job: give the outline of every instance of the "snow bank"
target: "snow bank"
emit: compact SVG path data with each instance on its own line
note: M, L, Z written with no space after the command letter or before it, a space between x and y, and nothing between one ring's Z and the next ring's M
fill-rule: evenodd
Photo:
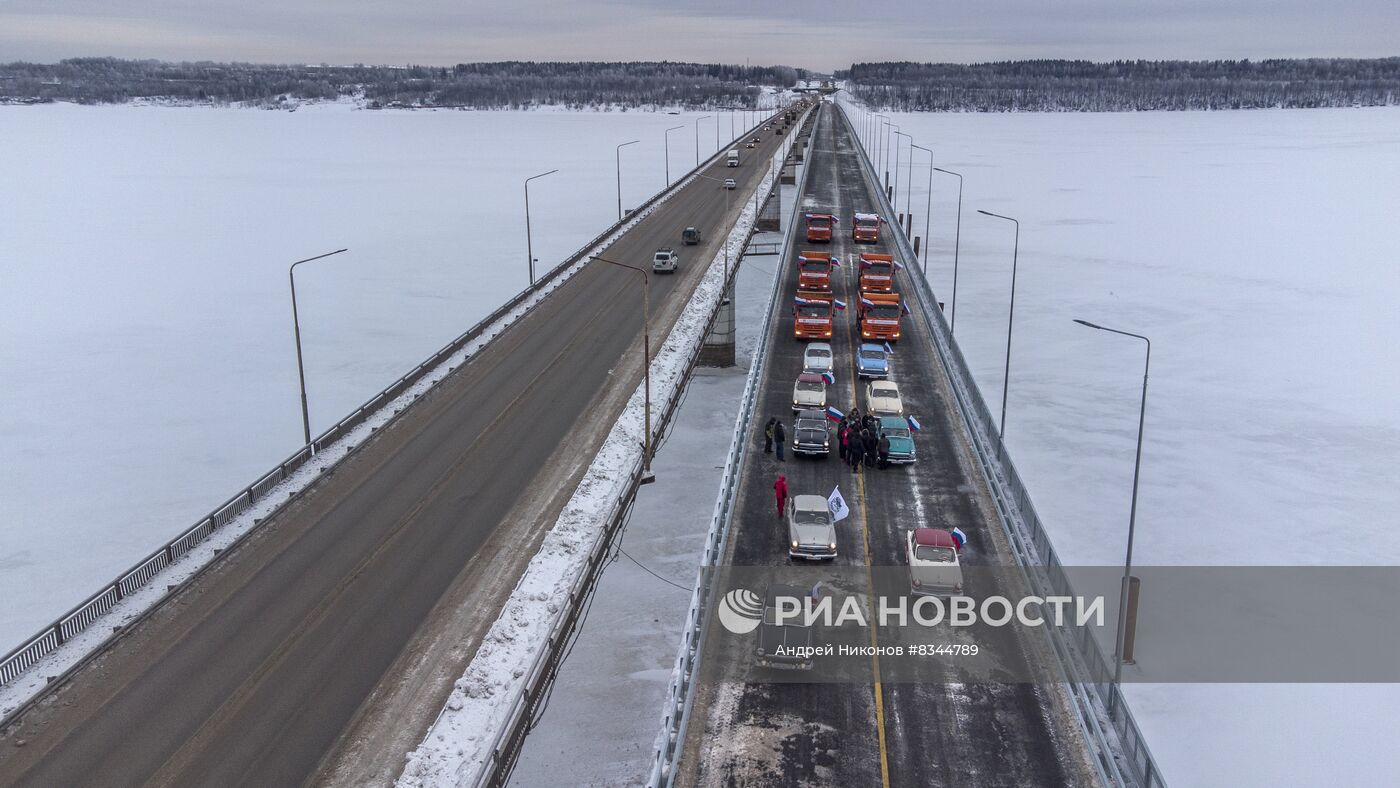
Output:
M644 388L638 386L578 487L534 557L462 677L458 679L442 711L418 748L408 755L407 764L396 785L403 787L474 784L491 757L500 731L507 725L582 572L641 462L644 433ZM650 368L658 413L669 407L682 390L690 364L704 338L705 329L722 296L725 250L719 251ZM756 216L752 200L746 198L735 226L726 242L732 259L737 259ZM760 193L771 188L777 170L771 169L758 188Z

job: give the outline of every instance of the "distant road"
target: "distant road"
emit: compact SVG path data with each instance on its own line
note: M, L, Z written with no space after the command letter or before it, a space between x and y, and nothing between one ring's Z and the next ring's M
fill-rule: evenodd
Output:
M416 744L626 401L640 381L641 293L634 273L593 262L260 529L237 550L0 734L0 786L221 785L280 786L308 783L381 784L397 776L406 750ZM731 223L719 184L698 178L608 248L607 256L648 268L655 248L672 245L684 256L678 275L651 277L653 338L667 334ZM781 139L768 132L737 169L714 164L704 174L738 180L740 194L758 183ZM707 243L684 248L680 236L687 224L702 228Z
M839 485L852 513L837 526L838 564L881 567L905 566L903 534L916 525L963 530L970 537L961 558L968 565L1015 565L928 332L914 316L905 317L891 368L907 412L918 415L924 428L915 437L919 459L914 465L853 473L839 461L835 447L826 461L789 456L784 464L761 452L763 422L775 415L791 425L791 388L802 366L803 343L794 339L790 307L796 294L795 256L801 249L818 248L851 261L833 272L833 291L851 307L836 314L832 343L837 384L828 388L828 402L843 411L864 403L853 362L860 335L854 321L858 298L856 252L898 253L883 233L879 246L853 244L847 223L855 211L878 211L876 187L865 178L853 134L837 110L824 111L807 154L808 177L802 210L834 213L841 219L830 245L811 246L800 239L781 265L779 301L767 335L767 367L746 444L755 454L740 484L727 564L738 567L788 565L783 526L775 519L772 486L778 472L786 475L790 494L826 494ZM1083 740L1052 688L1032 684L882 683L872 667L871 683L719 683L698 688L677 785L805 786L812 785L926 787L1091 785L1094 781ZM1021 642L1018 629L981 628L976 641L1009 663L1036 658L1035 645ZM905 284L913 269L896 275L896 289L905 298L916 298L916 289ZM706 656L728 664L752 659L748 652Z

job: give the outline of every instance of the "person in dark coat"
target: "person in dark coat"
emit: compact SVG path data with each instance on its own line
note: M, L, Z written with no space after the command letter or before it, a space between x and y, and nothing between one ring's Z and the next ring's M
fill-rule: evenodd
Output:
M853 473L858 471L860 464L860 459L863 454L863 446L857 425L853 423L847 430L847 461L850 466Z
M879 439L877 451L877 467L881 469L887 468L889 464L890 442L888 436L882 435Z
M774 426L777 422L777 418L770 418L765 426L765 434L764 454L772 453L773 431Z
M788 495L788 490L785 475L780 474L777 479L774 485L778 519L782 519Z
M773 433L776 450L777 460L781 462L785 461L784 452L784 447L786 436L785 427L782 421L776 420L773 429Z
M866 467L873 467L875 463L878 441L873 431L866 429L862 433L864 447L865 463Z

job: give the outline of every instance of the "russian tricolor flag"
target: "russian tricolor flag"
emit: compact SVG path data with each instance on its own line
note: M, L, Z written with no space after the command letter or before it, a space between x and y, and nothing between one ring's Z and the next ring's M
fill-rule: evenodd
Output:
M958 549L961 549L965 544L967 540L966 534L959 528L956 527L951 530L951 535L957 545Z
M800 306L803 305L809 305L817 302L797 296L799 297L795 297L795 303Z
M910 315L911 313L907 305L903 302L901 302L901 313L904 315Z
M869 308L875 306L874 302L873 302L863 296L860 298L860 302L863 307Z
M826 416L829 420L839 422L845 418L845 414L832 406L828 406L826 409Z
M910 429L917 432L921 430L921 425L917 419L913 416L908 416L906 420Z
M836 309L841 310L846 309L846 303L840 300L833 300L833 305Z
M888 354L892 354L893 350L892 346L887 342L883 346L884 351Z
M859 259L859 267L863 269L871 267L872 264L862 255Z
M893 264L895 270L904 270L905 266L901 263L899 261L895 260Z
M829 385L834 385L836 381L833 373L829 371L821 373L825 382Z
M835 266L841 266L842 263L839 255L832 255L830 258L830 262Z

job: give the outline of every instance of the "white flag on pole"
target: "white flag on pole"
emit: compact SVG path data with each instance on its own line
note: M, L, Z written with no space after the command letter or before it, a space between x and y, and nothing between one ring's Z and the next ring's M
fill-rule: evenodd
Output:
M839 489L839 484L828 497L828 507L836 523L848 516L850 512L847 504Z

